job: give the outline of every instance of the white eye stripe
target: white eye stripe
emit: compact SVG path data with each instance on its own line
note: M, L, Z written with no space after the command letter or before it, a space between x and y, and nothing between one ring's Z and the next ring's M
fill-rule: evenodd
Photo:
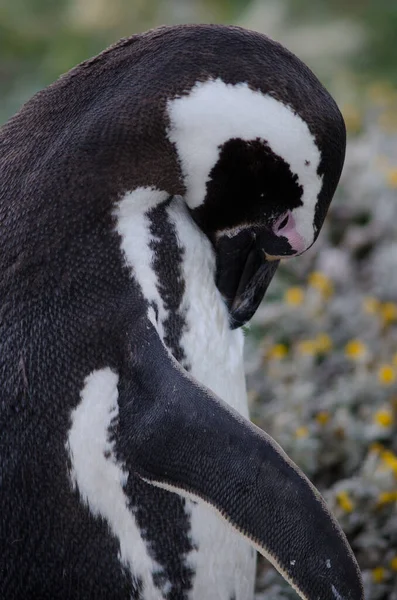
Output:
M302 199L303 205L292 211L300 234L308 246L312 243L314 235L313 223L317 199L322 186L322 178L317 173L321 158L321 154L305 121L288 106L272 97L250 89L245 82L236 85L226 84L220 79L197 83L187 95L168 101L168 113L170 125L168 133L170 141L175 144L179 157L187 191L185 199L190 208L196 208L204 202L209 174L219 158L221 146L230 139L237 138L247 141L262 139L289 165L292 173L297 175L299 185L303 188Z

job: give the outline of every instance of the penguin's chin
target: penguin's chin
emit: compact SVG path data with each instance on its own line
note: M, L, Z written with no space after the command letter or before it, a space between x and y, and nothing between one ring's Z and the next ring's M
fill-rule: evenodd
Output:
M225 235L218 238L216 246L217 262L217 269L216 284L225 301L229 311L231 328L235 329L242 326L250 320L255 313L266 292L279 264L279 257L266 256L262 237L252 230L246 229L231 237Z

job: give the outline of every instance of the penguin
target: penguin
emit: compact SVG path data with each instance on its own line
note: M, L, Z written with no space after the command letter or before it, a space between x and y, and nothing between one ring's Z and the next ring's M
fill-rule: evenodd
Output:
M1 359L0 382L0 597L5 599L78 600L252 600L254 592L256 550L265 555L304 600L363 600L363 589L358 566L345 536L317 490L271 437L249 421L243 362L243 325L250 320L263 298L281 259L300 255L316 241L339 179L345 154L345 127L337 105L310 70L294 55L264 35L233 26L187 25L163 27L124 39L90 60L83 62L34 97L0 130L0 235Z

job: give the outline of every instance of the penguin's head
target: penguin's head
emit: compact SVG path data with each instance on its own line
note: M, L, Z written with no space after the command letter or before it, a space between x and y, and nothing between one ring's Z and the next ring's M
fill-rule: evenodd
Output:
M310 70L284 48L259 34L251 33L245 44L241 43L242 32L236 28L230 32L231 48L220 50L210 74L202 77L187 90L168 101L168 136L176 149L185 188L184 198L196 223L212 241L217 257L217 284L229 308L233 327L238 327L250 319L259 305L276 269L280 259L297 256L307 250L317 238L339 179L345 156L345 129L343 119L335 103ZM232 57L233 35L237 36L236 57Z
M228 306L232 327L239 327L251 318L263 297L281 258L298 256L312 245L319 233L342 170L345 150L345 129L343 119L334 101L308 67L282 46L259 33L232 26L210 25L183 25L161 28L123 40L92 59L80 65L30 101L9 127L17 132L38 131L28 136L18 133L23 141L20 152L15 154L15 141L9 142L9 152L18 168L27 163L43 176L36 178L38 189L30 186L24 197L54 196L53 185L58 198L57 209L66 211L70 203L59 194L74 198L82 220L91 220L115 205L123 195L142 188L164 192L164 197L182 196L194 221L212 243L216 257L216 283ZM42 228L50 231L48 211L42 215ZM51 147L44 159L37 151L37 138L42 148ZM65 172L74 174L67 185L59 186ZM14 181L21 176L15 170Z

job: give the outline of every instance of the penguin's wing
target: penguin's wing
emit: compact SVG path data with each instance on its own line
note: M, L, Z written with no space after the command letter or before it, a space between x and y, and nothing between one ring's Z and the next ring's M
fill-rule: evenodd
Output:
M309 600L360 600L364 597L359 569L345 536L317 490L271 437L240 415L219 398L192 378L174 359L166 349L150 321L142 318L128 347L128 359L119 384L119 448L132 464L136 475L153 484L188 497L206 502L235 529L248 539L280 572L302 597Z

